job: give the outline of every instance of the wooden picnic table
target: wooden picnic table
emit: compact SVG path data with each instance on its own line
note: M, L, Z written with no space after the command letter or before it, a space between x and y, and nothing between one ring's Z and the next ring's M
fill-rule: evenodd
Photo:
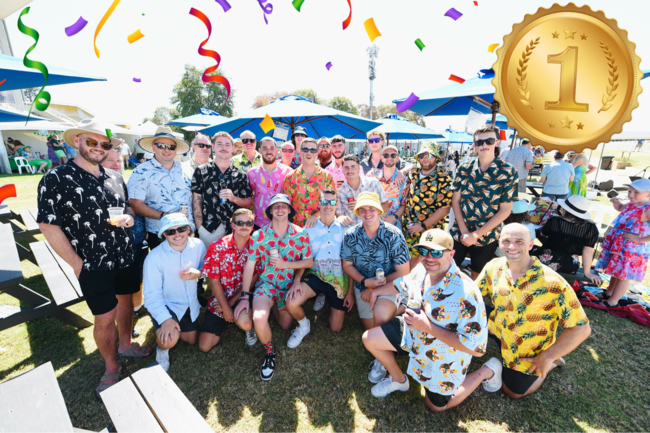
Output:
M39 224L36 222L38 211L37 207L32 209L25 209L20 212L20 216L22 220L23 224L26 228L26 230L20 233L29 234L40 233L40 229Z
M138 371L128 378L124 379L101 393L101 397L116 429L119 433L140 432L214 432L208 424L170 377L159 365L154 364Z

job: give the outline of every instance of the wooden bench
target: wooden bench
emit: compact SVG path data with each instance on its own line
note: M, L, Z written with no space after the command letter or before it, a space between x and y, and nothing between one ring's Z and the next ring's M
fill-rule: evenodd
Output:
M40 229L39 225L36 221L37 217L38 209L25 209L20 212L20 216L24 226L25 224L26 230L20 233L24 234L29 234L40 233Z
M138 371L128 378L124 379L101 393L100 395L115 427L119 433L137 432L214 432L201 415L165 371L158 364L153 364Z

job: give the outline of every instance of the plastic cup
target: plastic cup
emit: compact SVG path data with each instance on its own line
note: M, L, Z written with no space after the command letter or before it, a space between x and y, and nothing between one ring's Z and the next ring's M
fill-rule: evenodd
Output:
M190 261L185 261L181 263L181 275L185 275L188 274L189 270L191 267L192 262Z
M117 225L119 217L121 217L124 213L124 208L120 207L110 207L108 208L110 224L113 225Z

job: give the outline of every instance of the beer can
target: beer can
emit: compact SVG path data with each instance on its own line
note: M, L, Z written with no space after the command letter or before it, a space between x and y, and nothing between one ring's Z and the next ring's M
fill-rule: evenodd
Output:
M180 210L184 213L188 213L188 204L186 203L181 203Z
M279 256L279 250L276 248L271 248L270 251L270 257L274 258L278 258Z
M348 203L350 203L354 201L354 197L348 197L347 199Z
M228 200L224 198L220 198L220 202L221 204L225 204L227 201Z
M381 267L376 269L376 280L380 281L384 279L385 278L385 274L383 269Z

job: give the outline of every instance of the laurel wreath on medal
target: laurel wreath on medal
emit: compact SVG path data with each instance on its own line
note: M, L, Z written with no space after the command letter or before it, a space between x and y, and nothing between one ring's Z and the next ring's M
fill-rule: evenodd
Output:
M526 62L527 63L531 55L537 44L539 44L539 36L534 42L531 38L530 44L526 46L526 50L522 52L522 57L519 61L519 68L517 68L517 72L519 77L516 80L520 87L516 88L520 94L524 99L520 99L521 102L532 109L533 108L529 101L530 94L530 90L527 90L526 74L525 72L527 68Z
M617 94L613 92L618 88L618 84L616 83L618 79L618 74L615 74L617 70L617 66L615 63L615 57L613 57L612 52L607 45L600 42L600 46L603 51L608 62L610 78L609 79L609 86L606 87L606 94L603 95L602 101L603 105L598 112L605 111L612 107L613 104L607 104L615 98Z

